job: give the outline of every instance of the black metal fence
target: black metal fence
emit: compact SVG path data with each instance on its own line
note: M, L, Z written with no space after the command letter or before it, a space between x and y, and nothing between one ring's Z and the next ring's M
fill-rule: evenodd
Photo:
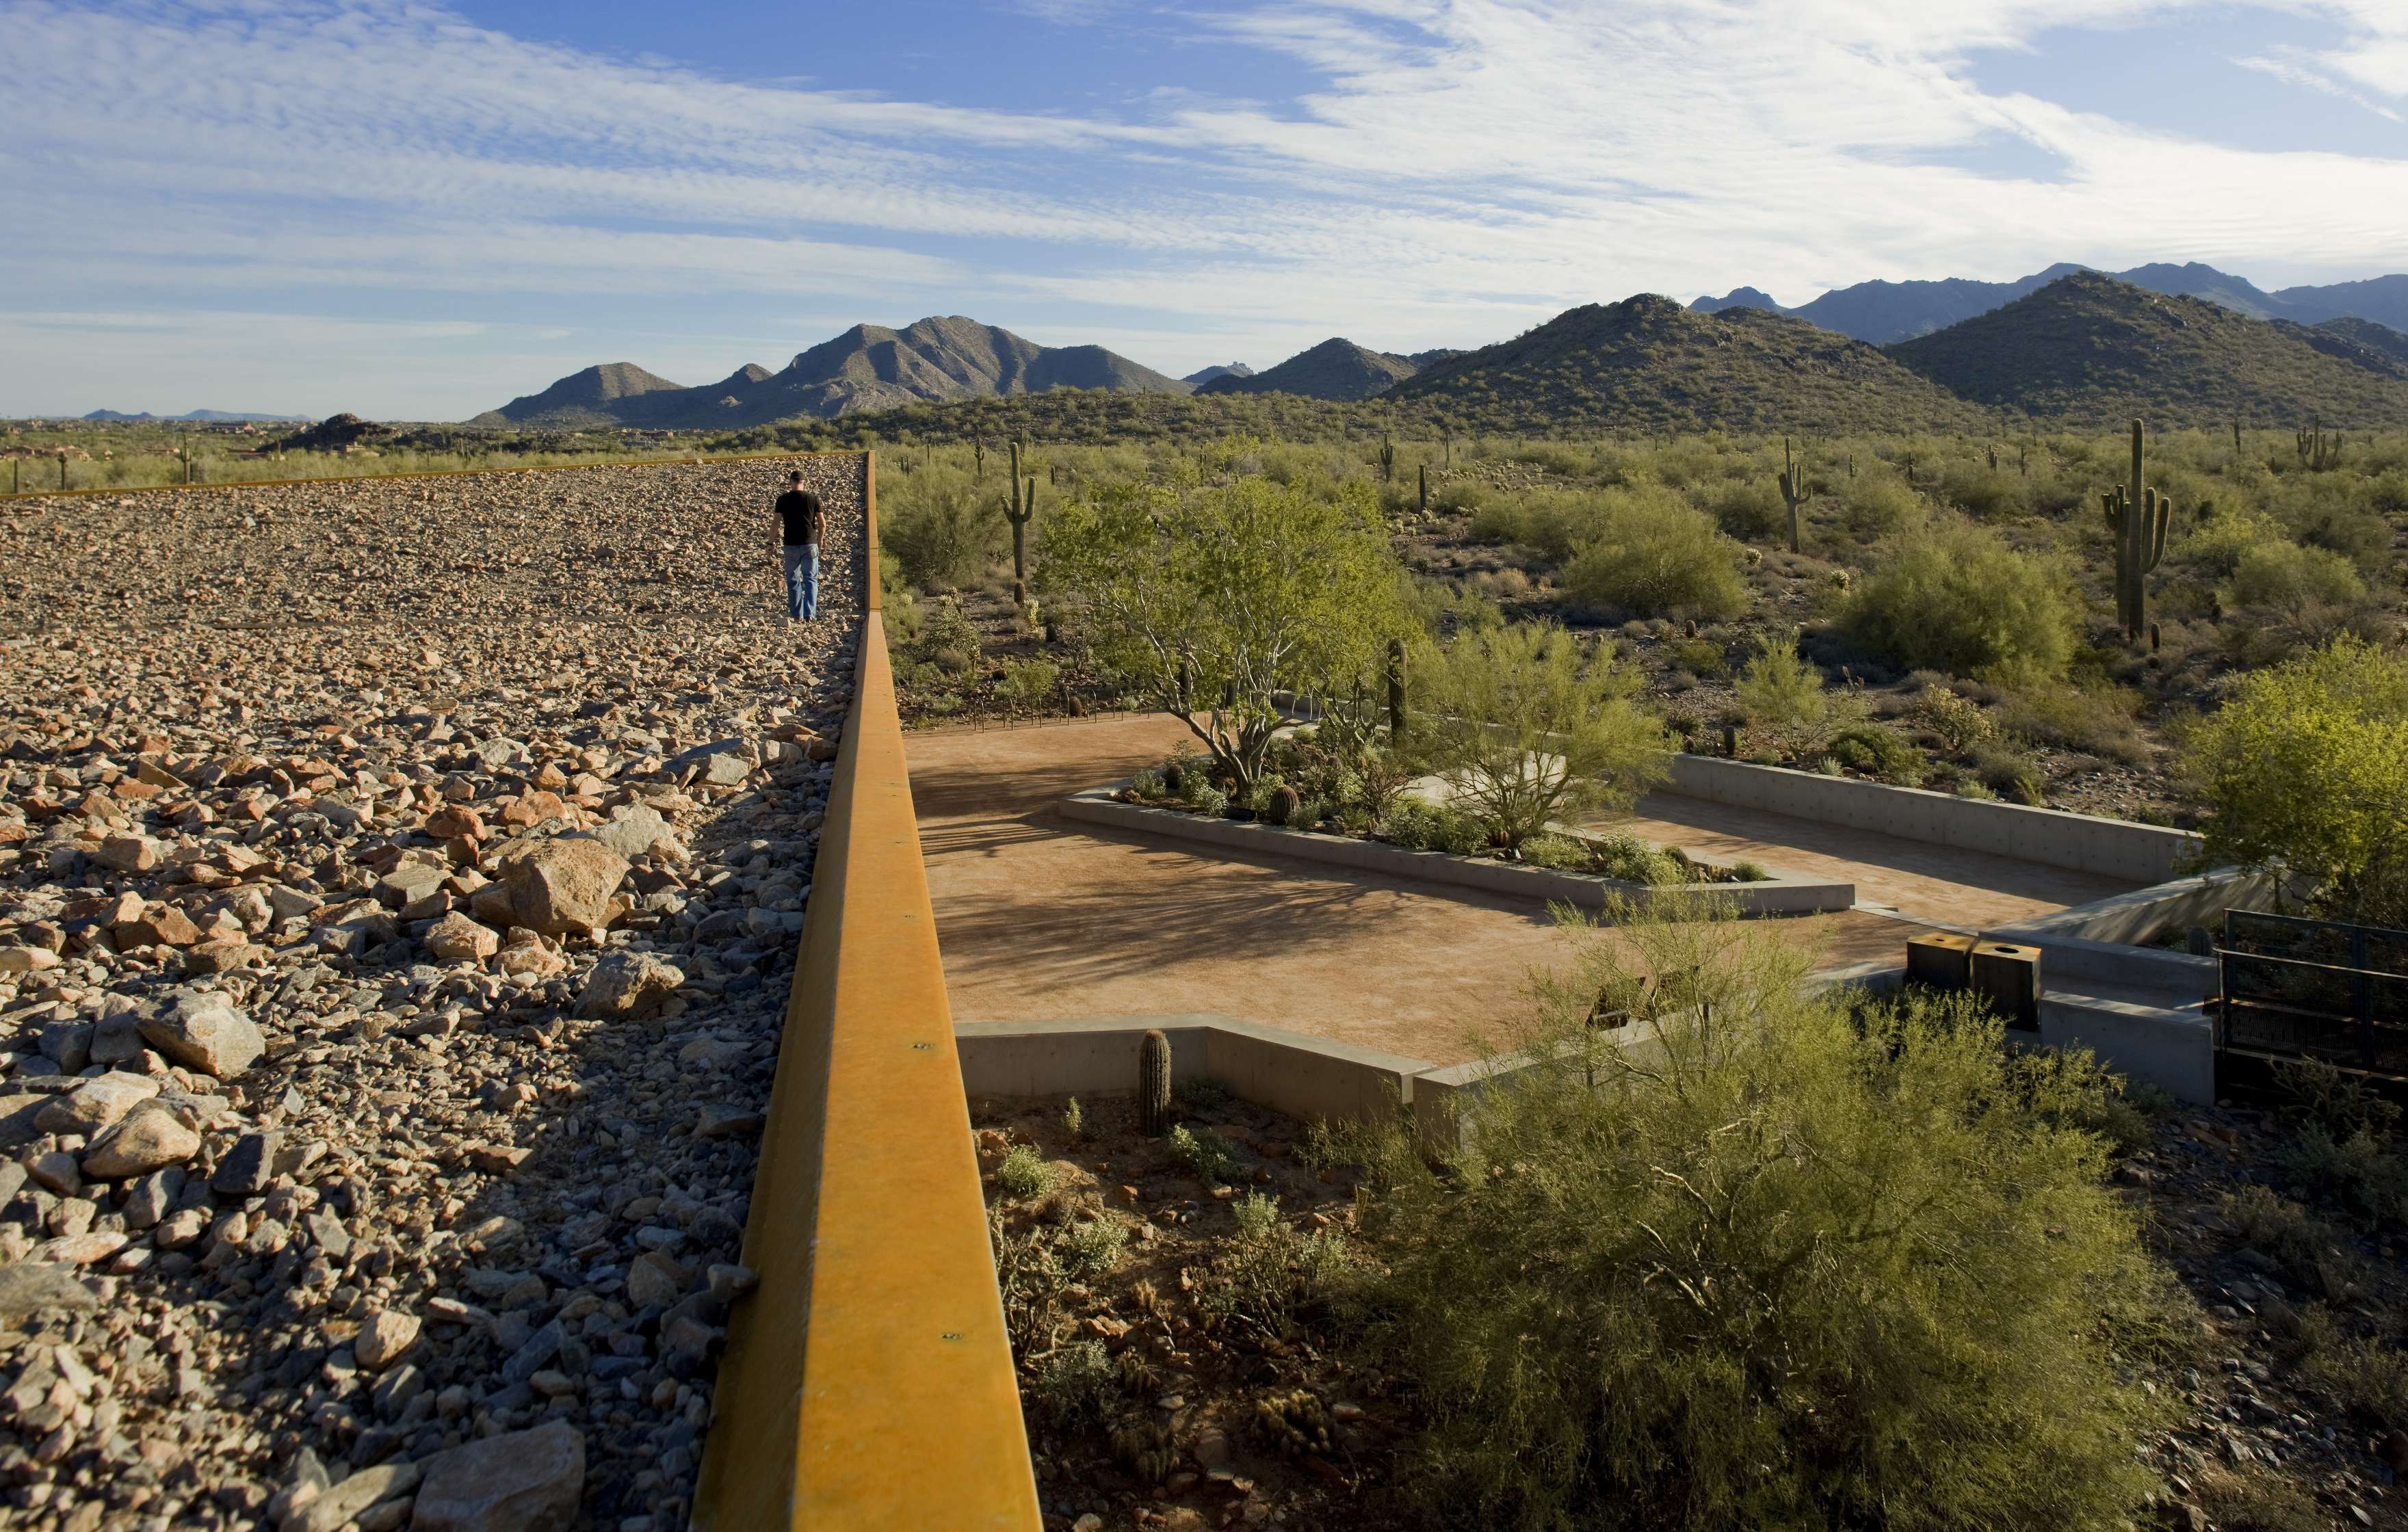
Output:
M2276 914L2228 909L2224 938L2217 951L2222 981L2215 1038L2217 1050L2273 1060L2312 1058L2354 1070L2408 1078L2408 932Z

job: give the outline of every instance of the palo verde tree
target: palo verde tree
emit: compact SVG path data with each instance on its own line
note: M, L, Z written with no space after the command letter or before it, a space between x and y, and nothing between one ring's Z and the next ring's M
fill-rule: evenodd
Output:
M2349 637L2285 664L2242 677L2223 708L2195 729L2188 742L2188 764L2212 811L2204 824L2204 860L2210 865L2282 866L2291 876L2317 886L2316 904L2329 912L2387 925L2408 924L2408 660Z
M2155 1480L2135 1450L2172 1412L2131 1374L2136 1354L2172 1354L2186 1300L2140 1243L2138 1217L2104 1183L2112 1083L2086 1053L2017 1054L2002 1047L2000 1023L1960 995L1856 1000L1806 987L1813 958L1775 932L1710 903L1574 930L1573 963L1540 980L1534 1016L1484 1045L1504 1066L1488 1088L1458 1095L1465 1115L1440 1144L1392 1116L1338 1130L1337 1153L1365 1169L1358 1209L1379 1254L1354 1296L1373 1359L1414 1383L1418 1427L1398 1463L1405 1491L1434 1525L1524 1529L1879 1528L1950 1532L2130 1527Z
M1661 722L1632 703L1641 678L1619 661L1610 642L1590 656L1570 635L1551 626L1498 627L1466 634L1422 664L1423 717L1416 722L1415 748L1454 791L1457 801L1476 812L1507 846L1517 849L1567 809L1629 807L1645 789L1667 775L1668 738Z
M1395 566L1369 486L1351 483L1327 499L1255 476L1215 486L1113 485L1054 513L1047 545L1049 580L1080 610L1098 658L1120 673L1133 694L1187 724L1240 796L1260 780L1269 742L1283 722L1273 694L1345 691L1377 668L1388 637L1405 625Z

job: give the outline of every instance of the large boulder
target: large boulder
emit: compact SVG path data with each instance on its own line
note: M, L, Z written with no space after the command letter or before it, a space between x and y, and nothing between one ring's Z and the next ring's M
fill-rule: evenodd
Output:
M537 1427L471 1441L426 1459L411 1521L412 1532L566 1532L576 1520L583 1488L585 1442L580 1431L557 1420Z
M165 1105L147 1103L135 1109L84 1155L80 1172L90 1180L114 1181L147 1175L188 1161L201 1149L200 1136Z
M248 1069L265 1051L265 1039L246 1013L234 1009L222 995L179 992L138 1024L142 1038L174 1063L222 1080L233 1079Z
M683 970L650 953L614 952L600 958L592 970L577 1003L577 1015L588 1018L629 1019L649 1016L686 980Z
M651 852L658 843L666 842L666 850L673 853L671 860L681 860L684 852L674 829L657 810L647 805L637 805L624 809L617 818L595 829L593 838L627 859Z
M495 870L496 884L504 893L510 923L553 937L591 933L604 928L628 907L613 902L631 867L627 860L596 838L565 836L529 842L506 852ZM486 918L494 902L489 887L472 895L472 907L480 919Z

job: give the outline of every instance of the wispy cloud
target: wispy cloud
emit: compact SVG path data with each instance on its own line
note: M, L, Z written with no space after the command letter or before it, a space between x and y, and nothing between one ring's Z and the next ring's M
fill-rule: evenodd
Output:
M181 358L180 394L332 395L381 413L465 415L547 380L499 370L628 355L692 381L820 339L784 327L965 310L1052 341L1125 336L1148 363L1178 370L1240 353L1261 364L1337 330L1395 349L1490 340L1573 303L1652 288L1684 296L1749 281L1793 300L1865 276L2017 275L2052 260L2211 259L2283 280L2408 267L2408 226L2369 211L2408 206L2408 164L2342 143L2322 153L2264 153L2193 142L2048 101L1977 90L1964 60L2049 33L2214 7L2205 0L1252 0L1167 15L1093 0L1018 0L1071 48L1084 21L1178 29L1278 63L1307 88L1277 93L1181 73L1179 49L1104 106L1017 110L856 90L724 79L689 64L591 52L500 34L439 7L388 0L124 0L103 9L46 0L0 0L12 87L0 100L0 173L20 209L0 238L18 308L158 314L158 351ZM2265 56L2263 67L2389 112L2408 105L2408 21L2393 0L2286 0L2314 44ZM162 372L132 365L116 391L50 326L0 321L15 362L0 380L0 411L112 402ZM355 351L308 325L355 306L372 308L380 355L417 359L360 379ZM2028 143L2046 179L1984 170L1983 146ZM180 315L222 314L217 369ZM862 62L831 55L815 78L877 80ZM480 325L462 336L409 332L413 322ZM750 332L713 362L704 343Z

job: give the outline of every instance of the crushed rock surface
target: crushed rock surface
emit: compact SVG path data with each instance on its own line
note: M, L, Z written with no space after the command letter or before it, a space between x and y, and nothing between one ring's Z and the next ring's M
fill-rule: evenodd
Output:
M860 631L862 459L800 459L831 511L820 623L787 623L770 502L791 463L681 465L136 494L0 505L0 1525L36 1528L677 1526L685 1521L728 1304L752 1281L738 1256L758 1134Z

